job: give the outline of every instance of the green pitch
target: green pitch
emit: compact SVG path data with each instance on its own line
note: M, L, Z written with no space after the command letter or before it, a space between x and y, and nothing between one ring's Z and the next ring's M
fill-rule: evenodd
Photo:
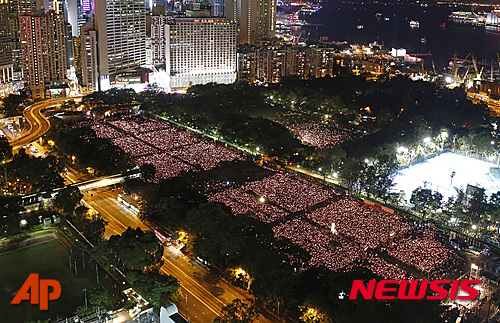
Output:
M39 320L54 319L58 317L64 318L73 315L77 307L85 305L84 288L88 290L97 287L95 278L78 266L78 276L75 275L74 270L70 271L69 266L69 258L70 252L60 240L53 240L41 244L14 251L0 256L0 311L3 322L35 322ZM9 304L30 273L40 273L40 279L57 279L61 285L61 296L58 300L49 301L49 311L40 311L38 305L31 305L29 301L24 301L17 305Z

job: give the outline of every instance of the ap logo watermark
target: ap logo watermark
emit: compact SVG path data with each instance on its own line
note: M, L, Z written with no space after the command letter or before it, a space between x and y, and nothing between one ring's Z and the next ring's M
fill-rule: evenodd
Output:
M39 279L39 274L35 274L31 273L20 289L14 298L11 302L11 304L20 304L21 301L26 300L30 300L32 304L39 304L39 310L48 310L48 300L56 300L60 297L61 293L61 287L60 283L56 280L52 279ZM49 291L49 287L53 288Z

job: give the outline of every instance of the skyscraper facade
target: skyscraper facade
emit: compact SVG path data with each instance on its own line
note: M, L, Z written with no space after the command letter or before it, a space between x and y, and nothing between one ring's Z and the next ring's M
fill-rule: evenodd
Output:
M25 87L31 94L33 98L46 98L47 90L52 86L58 86L65 81L67 65L66 64L66 27L64 15L49 11L48 13L38 12L32 12L24 14L19 17L22 65Z
M224 5L225 1L223 0L209 0L210 4L212 5L213 11L213 16L216 17L224 17Z
M92 92L98 90L98 85L99 77L98 79L97 58L97 33L94 27L92 22L88 22L81 28L80 35L80 50L82 77L82 85L87 91Z
M109 87L109 82L118 74L123 72L132 71L146 64L146 0L95 0L95 25L97 33L98 47L98 67L100 78L101 89L104 90Z
M155 15L151 16L151 26L151 61L152 65L165 65L166 49L166 36L165 32L167 24L169 18L164 15Z
M22 65L25 87L31 94L33 98L45 98L45 91L49 84L48 46L46 36L46 15L31 13L27 13L19 17L22 60Z
M8 94L10 90L12 84L13 78L13 69L12 46L12 36L10 31L9 20L9 5L7 0L0 0L0 98Z
M224 11L225 17L229 18L236 23L238 32L237 41L238 45L245 44L256 44L261 39L275 37L276 31L276 16L277 0L225 0Z
M170 78L170 89L184 89L195 84L218 83L229 84L235 82L236 78L236 25L228 19L218 18L174 18L166 27L165 39L166 43L166 71Z

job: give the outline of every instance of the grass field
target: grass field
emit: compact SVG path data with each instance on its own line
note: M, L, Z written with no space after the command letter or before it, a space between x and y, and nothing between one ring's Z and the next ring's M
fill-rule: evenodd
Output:
M0 304L1 322L34 322L51 318L72 316L77 307L85 304L83 289L91 289L97 287L96 279L78 267L78 277L69 268L69 258L70 252L60 240L53 240L41 244L11 252L0 256ZM37 305L31 305L29 301L24 301L17 305L10 305L11 301L30 273L40 273L40 279L57 279L61 285L61 296L58 300L50 301L48 311L40 311Z

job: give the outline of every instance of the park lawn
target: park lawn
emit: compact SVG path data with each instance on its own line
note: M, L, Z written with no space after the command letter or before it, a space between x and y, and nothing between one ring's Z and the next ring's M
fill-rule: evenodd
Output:
M49 318L65 317L73 315L77 307L85 305L84 288L89 290L98 286L94 277L78 266L78 277L69 268L69 249L59 240L52 240L47 242L8 253L0 256L0 311L2 315L1 322L28 322L40 320L45 320ZM15 295L30 273L40 273L40 279L57 279L61 285L61 297L57 300L49 301L49 311L40 311L38 305L33 305L28 301L24 301L17 305L10 304Z

